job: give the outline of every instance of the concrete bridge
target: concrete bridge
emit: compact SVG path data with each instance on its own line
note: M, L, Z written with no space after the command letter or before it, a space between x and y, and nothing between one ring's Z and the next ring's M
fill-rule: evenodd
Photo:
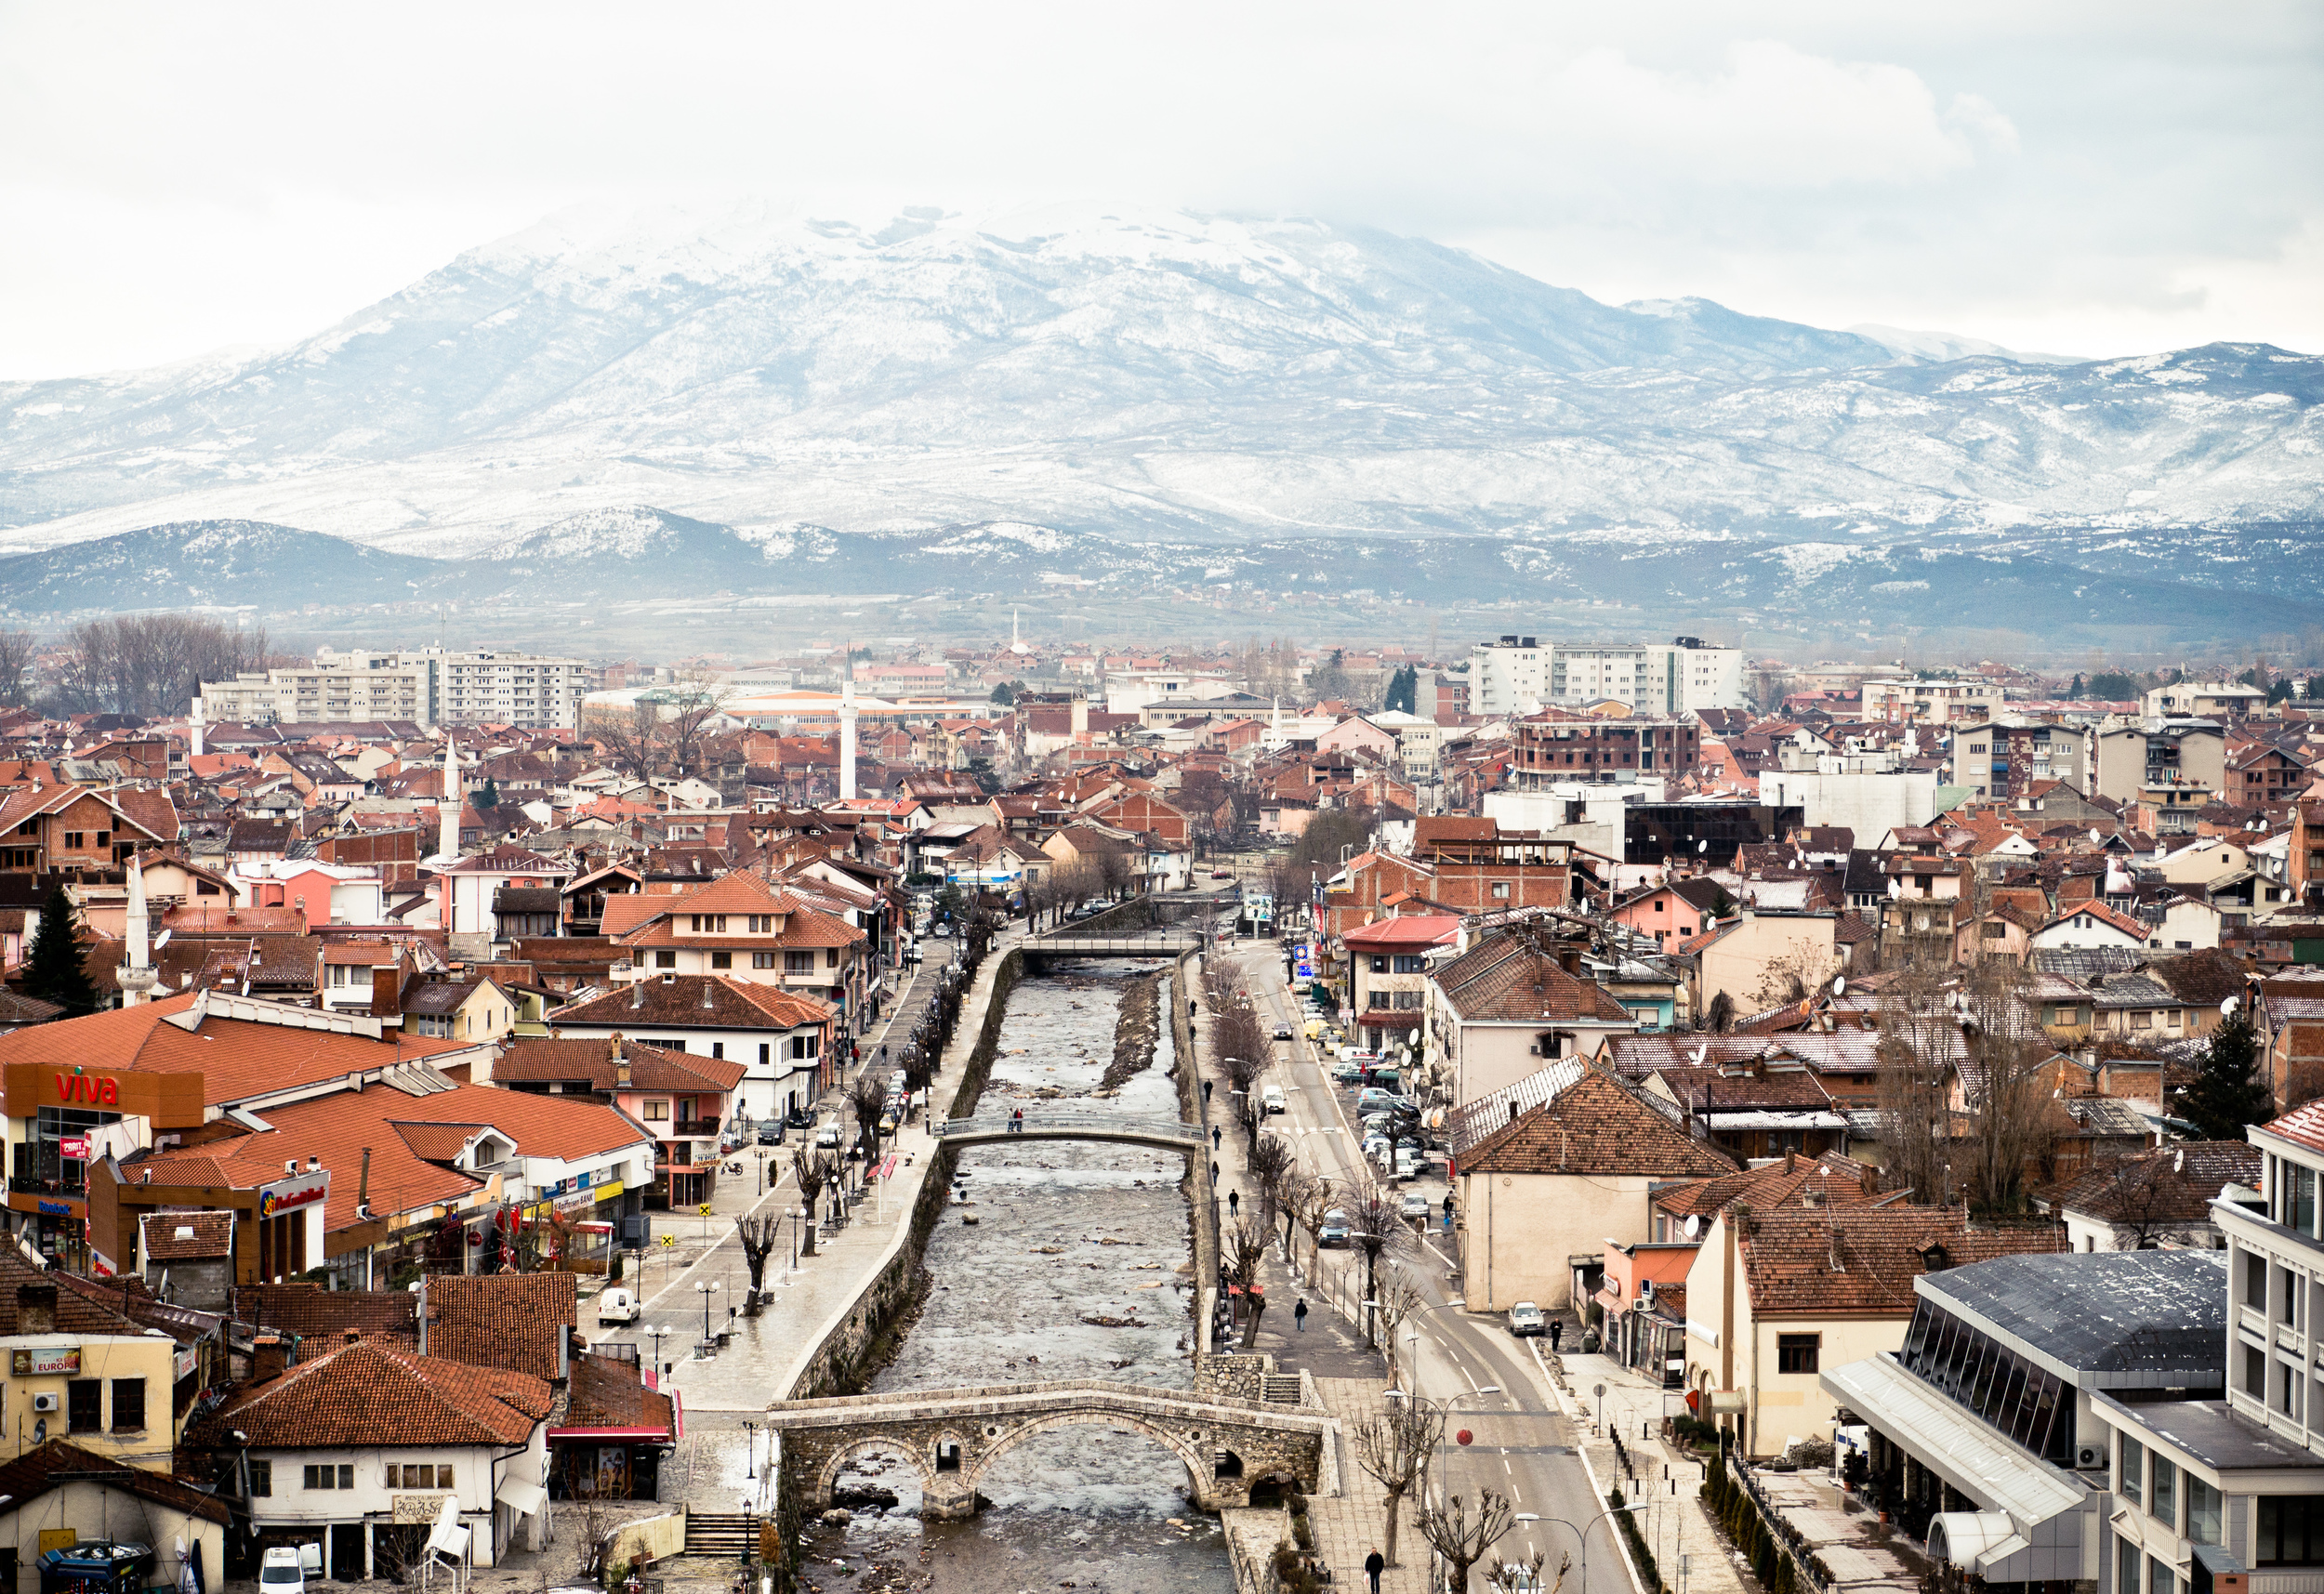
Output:
M1187 1469L1194 1504L1208 1511L1250 1504L1254 1490L1264 1499L1295 1484L1304 1493L1328 1493L1337 1488L1337 1475L1327 1475L1330 1417L1295 1375L1264 1377L1261 1391L1287 1398L1243 1400L1217 1391L1191 1391L1103 1380L1065 1381L911 1391L779 1403L769 1408L769 1425L779 1432L782 1477L811 1515L828 1508L836 1479L852 1457L872 1450L904 1456L918 1477L926 1519L961 1519L976 1512L979 1483L991 1464L1027 1439L1063 1428L1098 1424L1142 1434L1165 1448Z
M932 1127L937 1137L947 1144L971 1145L997 1141L1079 1140L1135 1144L1172 1152L1194 1152L1202 1148L1207 1138L1199 1126L1168 1118L1066 1111L1027 1113L1021 1132L1011 1134L1006 1114L992 1113L937 1121Z
M1024 940L1019 946L1027 958L1046 961L1064 957L1116 957L1133 956L1175 957L1186 952L1200 950L1209 943L1206 935L1197 929L1162 928L1129 930L1117 933L1091 935L1075 934L1070 928Z

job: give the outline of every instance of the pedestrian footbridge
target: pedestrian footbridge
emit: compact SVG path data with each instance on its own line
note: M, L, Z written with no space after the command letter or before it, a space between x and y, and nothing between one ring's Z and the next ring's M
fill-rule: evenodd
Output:
M780 1433L781 1475L811 1516L829 1508L836 1480L850 1460L869 1451L902 1456L914 1469L921 1485L925 1519L954 1519L973 1515L985 1469L1027 1439L1063 1428L1098 1424L1143 1435L1171 1454L1188 1470L1193 1502L1208 1511L1246 1505L1295 1485L1310 1495L1337 1487L1336 1475L1326 1477L1331 1417L1303 1389L1303 1378L1264 1378L1265 1392L1287 1398L1244 1400L1218 1391L1185 1390L1104 1380L1078 1380L931 1390L778 1403L769 1408L769 1425Z
M1195 1151L1205 1143L1205 1133L1199 1126L1162 1117L1142 1117L1098 1113L1027 1113L1020 1131L1011 1133L1008 1115L992 1113L936 1121L934 1134L946 1144L971 1145L998 1141L1082 1140L1133 1144L1174 1152Z

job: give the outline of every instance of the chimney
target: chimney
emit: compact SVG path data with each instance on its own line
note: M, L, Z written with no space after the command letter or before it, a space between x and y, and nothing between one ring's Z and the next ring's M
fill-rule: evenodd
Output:
M361 1342L362 1336L359 1330L349 1328L344 1333L343 1341L346 1346L353 1346Z
M18 1332L21 1334L42 1334L55 1332L59 1286L53 1284L22 1284L18 1289Z
M632 1065L623 1050L623 1036L616 1031L610 1038L610 1052L614 1073L614 1081L617 1088L627 1088L632 1083Z
M640 980L633 983L630 1006L633 1010L641 1009L644 1004L643 986L645 981Z
M320 1171L322 1166L318 1157L310 1155L307 1158L306 1168L307 1173L312 1173Z
M362 1148L357 1199L357 1209L359 1216L367 1216L368 1179L373 1150L366 1146Z
M254 1341L251 1376L254 1381L261 1381L278 1377L284 1371L286 1363L285 1349L280 1337L272 1334L258 1337Z
M400 1016L401 963L388 968L374 968L371 971L372 995L370 1008L371 1016L380 1018Z

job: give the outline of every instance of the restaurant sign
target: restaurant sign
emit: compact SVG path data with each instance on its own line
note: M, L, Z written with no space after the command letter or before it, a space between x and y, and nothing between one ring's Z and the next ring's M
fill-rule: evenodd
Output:
M78 1374L81 1369L81 1351L79 1346L19 1348L12 1350L12 1372L14 1377L70 1376Z
M285 1178L259 1187L257 1215L261 1219L280 1216L299 1208L322 1204L327 1198L330 1178L328 1168Z

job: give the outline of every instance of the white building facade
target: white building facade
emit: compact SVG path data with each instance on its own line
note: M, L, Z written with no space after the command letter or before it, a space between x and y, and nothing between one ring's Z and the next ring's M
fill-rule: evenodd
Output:
M1665 644L1552 641L1545 645L1537 638L1505 634L1494 642L1475 645L1471 655L1471 712L1487 717L1525 712L1530 705L1576 705L1610 698L1641 711L1670 714L1746 706L1742 650L1710 643L1697 637L1679 637Z

